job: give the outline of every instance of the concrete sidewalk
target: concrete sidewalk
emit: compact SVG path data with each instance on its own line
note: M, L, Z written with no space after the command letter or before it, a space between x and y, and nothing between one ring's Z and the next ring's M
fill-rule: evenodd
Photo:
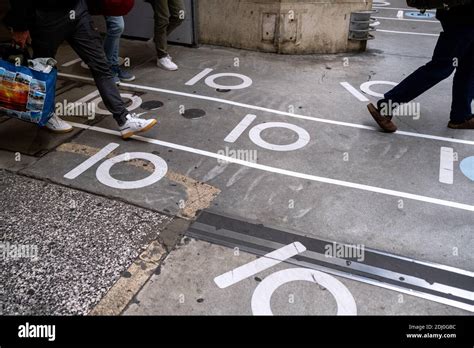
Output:
M296 267L321 271L337 280L338 291L334 297L324 287L305 282L285 282L270 301L275 314L336 314L338 301L355 301L358 314L455 314L464 315L472 311L473 242L474 204L470 174L460 169L460 162L472 158L474 142L471 131L454 131L446 128L450 108L451 78L419 98L421 118L397 117L400 133L389 135L380 132L366 111L366 105L430 58L441 26L436 22L417 22L395 19L401 0L379 11L380 30L365 54L325 56L283 56L212 47L189 48L173 46L171 51L181 69L175 73L157 69L151 43L123 40L122 56L129 57L138 80L121 86L122 96L129 101L130 110L159 120L159 126L129 142L120 140L114 120L106 112L89 75L66 44L58 55L60 70L57 100L94 102L100 109L97 119L65 118L76 126L71 134L56 137L27 123L0 118L0 162L2 170L1 230L9 243L38 245L42 255L33 267L29 260L8 260L3 274L4 314L256 314L251 304L257 286L274 273ZM342 258L329 262L310 245L324 241L333 241L380 252L391 259L433 268L433 276L401 267L395 271L385 262L370 264ZM304 241L308 250L225 289L218 288L214 279L286 245ZM452 184L440 182L440 154L447 149L458 155L451 172ZM65 175L110 145L111 151L72 180ZM103 164L126 153L136 155L137 159L112 165L104 175ZM140 188L127 187L160 171L165 175ZM203 213L226 217L211 226L201 221ZM317 259L323 266L310 263Z

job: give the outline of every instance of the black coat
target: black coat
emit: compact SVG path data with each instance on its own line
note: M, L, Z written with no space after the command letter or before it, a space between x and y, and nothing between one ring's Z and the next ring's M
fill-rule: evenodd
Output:
M35 9L50 10L67 11L75 8L79 0L10 0L10 10L5 19L6 25L16 31L25 31L29 29L35 14Z
M474 0L470 4L461 6L454 7L448 10L438 10L436 16L440 21L443 25L468 26L474 26Z

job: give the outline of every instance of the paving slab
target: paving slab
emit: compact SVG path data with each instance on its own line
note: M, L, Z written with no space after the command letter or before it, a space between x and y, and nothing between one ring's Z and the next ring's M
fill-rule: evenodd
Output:
M127 315L250 315L255 314L252 308L252 302L266 301L270 297L270 305L274 315L337 315L337 302L343 299L338 296L337 300L328 290L315 281L311 282L297 281L282 284L275 292L260 297L256 289L267 277L280 271L296 268L288 264L281 263L269 269L246 278L232 286L220 289L213 279L257 259L254 255L205 242L197 241L189 238L183 240L181 245L166 259L158 274L154 275L132 302L123 314ZM341 278L337 278L349 291L356 304L358 315L371 315L375 313L383 315L461 315L467 312L393 291L377 289L365 284Z

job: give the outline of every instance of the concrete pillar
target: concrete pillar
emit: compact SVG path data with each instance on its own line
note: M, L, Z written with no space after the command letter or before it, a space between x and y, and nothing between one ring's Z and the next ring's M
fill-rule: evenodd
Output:
M199 29L199 43L276 53L289 54L335 53L359 51L365 50L367 42L349 40L349 29L351 13L355 11L371 10L373 0L226 0L198 0Z

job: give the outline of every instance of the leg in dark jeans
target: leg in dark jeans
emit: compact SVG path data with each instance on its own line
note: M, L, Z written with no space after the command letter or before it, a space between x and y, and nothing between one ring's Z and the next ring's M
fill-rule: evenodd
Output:
M75 24L73 32L67 39L70 45L79 56L89 67L93 76L98 89L104 103L107 108L113 115L119 126L121 126L125 123L128 112L118 90L104 52L102 40L98 32L94 28L91 16L87 13L79 18Z
M469 51L464 56L459 58L459 64L456 70L453 83L453 96L451 114L451 121L455 123L461 123L472 118L472 102L474 98L474 43L472 43ZM474 32L470 35L474 35Z
M427 64L414 72L393 89L385 94L384 98L377 103L379 107L390 100L393 103L406 103L411 101L443 80L449 77L455 69L455 60L465 56L474 42L473 34L474 30L470 29L463 30L458 28L454 29L446 28L445 32L442 32L437 43L432 60Z

